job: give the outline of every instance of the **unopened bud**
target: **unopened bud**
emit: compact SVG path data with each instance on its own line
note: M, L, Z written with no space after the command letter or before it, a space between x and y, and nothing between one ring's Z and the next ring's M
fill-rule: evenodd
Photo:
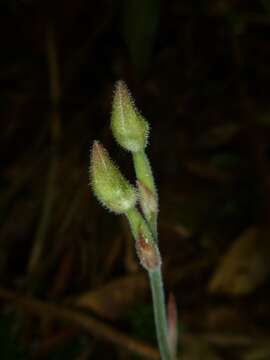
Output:
M92 149L90 169L90 178L93 189L93 191L100 202L110 210L116 213L124 213L135 206L137 198L136 190L124 177L112 161L104 147L99 142L95 141Z
M142 117L136 108L133 100L129 92L127 87L123 81L118 81L116 85L115 95L113 101L113 106L111 124L112 132L117 142L124 148L132 152L136 152L144 150L147 144L148 134L149 130L149 126L145 119Z
M139 231L138 236L135 243L138 256L140 260L142 266L148 271L153 271L160 267L161 265L161 259L160 255L159 250L156 243L151 239L148 239L142 231Z
M158 203L156 191L154 192L141 181L139 180L138 179L137 184L139 192L139 197L140 205L144 214L147 219L149 219L153 216L155 216L158 212Z

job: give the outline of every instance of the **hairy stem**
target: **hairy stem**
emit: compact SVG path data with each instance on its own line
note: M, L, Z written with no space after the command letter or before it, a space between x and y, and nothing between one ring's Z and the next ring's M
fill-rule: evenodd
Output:
M158 201L158 197L150 163L146 154L144 150L143 151L135 152L133 154L133 161L137 179L148 189L152 196L155 200L156 204L156 212L150 213L148 214L144 213L145 217L148 222L155 239L157 239L157 217Z

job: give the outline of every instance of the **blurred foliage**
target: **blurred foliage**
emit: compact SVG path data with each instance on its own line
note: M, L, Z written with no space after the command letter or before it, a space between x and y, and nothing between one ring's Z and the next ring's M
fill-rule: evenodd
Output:
M130 328L131 333L137 338L152 344L154 345L156 341L155 334L155 327L154 322L153 309L151 303L143 303L137 306L136 306L126 315L125 319ZM179 320L178 327L178 332L181 339L181 336L187 329L184 323ZM180 339L178 344L178 348L179 352L182 352L183 348L182 344ZM140 358L134 355L133 359L138 359Z
M132 63L137 70L141 76L151 64L155 42L157 35L158 26L160 21L160 0L123 0L123 26L124 36L130 55Z
M127 319L129 323L132 333L137 337L142 340L147 341L155 345L155 329L153 311L151 302L147 304L141 304L137 306L127 315Z
M268 0L261 0L261 2L266 11L270 13L270 4Z
M17 331L14 327L15 321L14 317L8 315L2 315L0 318L0 352L2 360L25 360L29 358L26 351L18 339Z
M63 344L53 348L53 351L47 357L51 360L63 360L61 359L72 360L77 359L84 351L87 346L87 339L81 336L80 337L76 337L72 338L68 342L64 342Z

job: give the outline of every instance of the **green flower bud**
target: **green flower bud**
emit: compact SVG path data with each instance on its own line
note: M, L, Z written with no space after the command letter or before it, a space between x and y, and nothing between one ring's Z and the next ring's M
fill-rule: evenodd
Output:
M110 210L116 213L124 213L135 206L137 198L137 194L135 188L126 180L117 167L113 163L104 147L99 142L95 141L91 153L90 176L93 192L101 203Z
M136 152L144 150L147 144L148 134L149 130L149 126L147 122L140 114L136 108L133 100L129 92L127 87L123 81L118 81L116 84L116 88L114 97L113 102L113 106L111 122L111 126L113 134L117 142L124 148L132 152Z

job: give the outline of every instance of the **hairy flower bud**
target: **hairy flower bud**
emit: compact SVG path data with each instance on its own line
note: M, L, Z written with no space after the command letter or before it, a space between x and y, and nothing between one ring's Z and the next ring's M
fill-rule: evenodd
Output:
M116 84L116 88L114 97L113 102L113 106L111 124L112 131L115 138L118 143L124 148L132 152L136 152L144 150L147 144L148 134L149 130L149 126L145 119L139 113L135 106L134 102L129 92L127 87L123 81L118 81Z
M156 243L151 239L148 239L145 234L141 231L139 231L135 244L138 256L142 266L148 271L153 271L160 267L161 265L161 259L160 255L159 250Z
M152 217L157 215L158 211L158 203L156 191L154 192L141 181L137 179L137 184L139 192L139 199L140 205L144 215L145 215L146 219L151 219Z
M124 177L119 170L113 163L104 147L99 142L95 141L92 149L90 169L90 178L93 189L93 191L100 202L110 210L116 213L124 213L135 206L137 198L136 190Z

